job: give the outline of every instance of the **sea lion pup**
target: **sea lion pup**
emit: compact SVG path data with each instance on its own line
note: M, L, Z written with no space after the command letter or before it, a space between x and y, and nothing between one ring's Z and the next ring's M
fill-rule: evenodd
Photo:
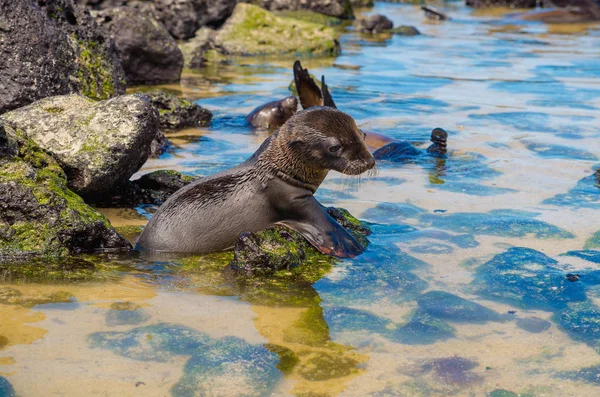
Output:
M321 79L321 87L319 88L309 73L307 69L303 69L299 60L296 60L293 66L294 79L299 98L303 108L306 109L316 106L324 106L337 108L326 84L324 76ZM377 149L385 145L394 141L394 140L384 135L370 132L366 133L366 143L369 148L373 149Z
M399 141L390 143L380 148L373 153L374 158L378 160L386 160L394 162L405 162L414 160L424 155L428 155L442 158L446 157L447 149L447 141L448 133L444 130L440 128L435 128L431 134L431 139L432 144L426 149L424 150L417 147L408 142Z
M232 248L241 233L258 231L277 225L283 225L299 232L316 248L322 253L342 257L353 257L365 250L352 236L329 215L313 195L331 169L350 175L358 175L374 167L375 161L364 141L364 136L351 117L335 109L326 107L316 107L299 112L293 116L276 132L264 141L260 148L245 162L233 168L190 184L175 193L156 212L139 238L138 246L144 249L166 252L208 253Z
M276 129L282 126L290 117L296 113L298 104L298 99L294 96L290 96L281 100L269 102L254 109L251 113L246 116L246 120L253 126L258 129Z

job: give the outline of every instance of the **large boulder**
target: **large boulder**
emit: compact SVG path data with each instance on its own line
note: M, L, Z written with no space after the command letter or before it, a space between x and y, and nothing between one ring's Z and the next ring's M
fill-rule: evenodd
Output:
M313 56L322 55L335 55L339 53L340 48L336 32L331 28L321 25L290 18L279 17L274 14L259 7L249 4L239 3L234 10L233 14L219 30L200 29L196 34L196 38L181 47L185 58L186 66L198 66L202 64L203 59L217 59L224 56L253 56L309 54Z
M69 187L77 193L93 201L116 186L126 182L147 160L151 143L159 132L157 111L146 99L135 95L122 96L104 101L97 102L78 95L70 95L45 98L28 106L5 114L1 118L22 131L25 136L50 153L59 163L67 175Z
M356 29L361 33L372 34L380 33L388 31L394 27L393 22L383 15L379 14L376 14L357 20L355 24Z
M32 141L26 138L22 131L0 121L0 262L9 259L16 259L36 255L56 257L83 252L107 249L130 249L130 244L117 234L105 217L84 203L80 197L68 189L66 177L58 163Z
M160 22L156 20L150 10L145 12L127 7L118 7L92 13L97 22L110 36L115 42L129 85L136 84L158 84L179 81L183 65L183 56L174 39Z
M284 11L307 10L342 19L353 19L354 15L351 0L242 0L247 3L252 3L270 11Z
M142 8L151 5L154 9L158 20L163 24L173 37L180 39L190 39L198 29L205 26L216 27L221 26L231 14L236 4L237 0L148 0L144 1L134 0L75 0L76 2L98 10L121 6L126 6L138 8Z
M95 99L104 99L124 93L126 85L125 78L114 44L97 26L94 20L86 10L73 4L71 0L47 0L43 1L23 0L0 0L0 94L0 114L26 105L36 100L50 96L72 93L79 93Z

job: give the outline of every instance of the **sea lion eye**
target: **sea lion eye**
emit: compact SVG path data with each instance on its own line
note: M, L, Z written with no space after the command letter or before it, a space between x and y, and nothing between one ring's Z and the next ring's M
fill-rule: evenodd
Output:
M341 145L332 145L334 146L330 146L328 150L332 153L336 153L340 151L342 147Z

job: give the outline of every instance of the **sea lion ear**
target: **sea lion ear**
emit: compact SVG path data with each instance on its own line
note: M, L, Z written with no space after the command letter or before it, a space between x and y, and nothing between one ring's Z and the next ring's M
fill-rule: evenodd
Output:
M295 138L289 142L288 145L291 148L295 147L303 143L303 140L298 138Z

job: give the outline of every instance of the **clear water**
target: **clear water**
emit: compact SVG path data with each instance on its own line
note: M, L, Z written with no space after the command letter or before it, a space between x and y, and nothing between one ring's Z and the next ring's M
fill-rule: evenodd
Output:
M304 396L504 396L500 389L530 396L600 396L600 248L600 188L593 172L600 162L599 124L600 90L600 31L596 25L550 26L510 22L499 12L475 13L459 5L449 8L452 22L428 23L417 6L379 3L372 12L384 13L397 24L414 24L425 34L417 37L394 37L376 40L348 33L342 37L343 54L335 59L311 59L302 61L317 77L324 73L339 108L352 115L365 130L376 131L398 139L425 144L433 127L449 130L449 158L444 161L423 157L407 164L378 163L378 176L360 183L332 173L316 195L325 204L343 207L372 224L371 246L359 259L341 261L316 283L291 282L240 283L223 276L217 256L150 263L135 257L102 257L102 271L80 273L86 281L51 280L30 275L24 278L4 271L0 280L0 397L14 388L19 396L169 396L297 395ZM182 131L170 137L175 147L160 159L149 161L139 174L158 169L173 169L204 176L231 167L248 157L265 138L246 126L243 116L258 104L288 95L292 59L275 61L246 60L241 64L187 74L180 85L166 87L215 111L212 127ZM103 210L116 225L144 225L152 208Z

